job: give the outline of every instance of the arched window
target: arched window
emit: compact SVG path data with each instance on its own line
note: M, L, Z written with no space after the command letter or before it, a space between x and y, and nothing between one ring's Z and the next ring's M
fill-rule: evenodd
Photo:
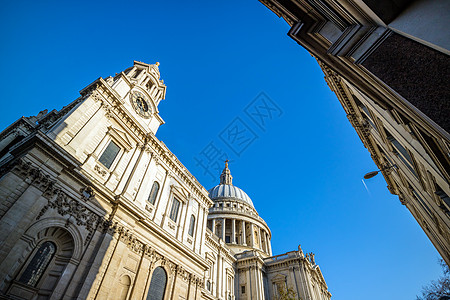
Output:
M151 280L148 294L146 299L149 300L162 300L164 297L166 287L167 277L165 270L161 267L157 267L153 272Z
M130 285L131 285L131 280L129 276L127 275L125 275L121 277L119 281L119 290L117 294L117 299L123 300L127 299L127 297Z
M37 283L41 277L48 266L56 251L56 246L53 242L47 241L42 244L34 255L27 267L19 279L19 282L32 286L36 286Z
M156 180L153 184L148 200L152 205L155 204L156 199L159 189L159 184Z
M195 216L193 215L191 215L190 224L188 234L191 236L193 236L194 232L195 224Z

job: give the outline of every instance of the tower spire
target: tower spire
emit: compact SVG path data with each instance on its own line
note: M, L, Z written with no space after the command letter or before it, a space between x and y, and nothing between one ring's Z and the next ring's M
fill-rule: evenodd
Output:
M230 171L228 167L228 163L229 161L228 158L225 162L225 167L223 170L221 175L220 176L220 184L232 185L232 178Z

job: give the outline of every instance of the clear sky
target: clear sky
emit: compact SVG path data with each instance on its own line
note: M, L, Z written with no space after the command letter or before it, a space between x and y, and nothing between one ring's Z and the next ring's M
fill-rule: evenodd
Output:
M166 99L159 106L160 114L166 122L156 134L207 189L217 184L220 172L214 164L225 156L231 160L230 166L234 184L246 191L272 231L273 255L295 250L300 243L305 252L314 252L334 299L356 300L365 299L415 299L422 286L440 275L439 255L407 209L401 205L397 196L390 195L382 175L366 181L367 190L362 181L363 174L377 169L348 120L335 95L330 91L314 58L287 36L288 25L256 0L232 1L2 1L0 12L0 85L2 93L1 130L20 117L35 115L42 109L59 109L78 97L78 91L100 76L106 78L132 65L134 60L152 63L159 61L161 74L167 87ZM254 116L255 107L264 107L259 112L267 116L262 119Z

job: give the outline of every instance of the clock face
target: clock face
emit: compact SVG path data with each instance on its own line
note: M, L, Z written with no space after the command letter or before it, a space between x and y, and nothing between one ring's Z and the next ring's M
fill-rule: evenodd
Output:
M130 98L133 107L137 113L141 116L145 118L150 118L151 116L151 109L149 104L142 93L138 91L134 91L131 95L131 100Z

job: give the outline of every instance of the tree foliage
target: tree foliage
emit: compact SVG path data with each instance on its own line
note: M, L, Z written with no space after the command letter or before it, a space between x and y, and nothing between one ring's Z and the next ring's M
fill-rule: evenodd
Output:
M443 275L435 281L432 281L429 285L422 287L422 296L417 296L416 300L450 300L450 268L441 258L440 263L443 270Z

